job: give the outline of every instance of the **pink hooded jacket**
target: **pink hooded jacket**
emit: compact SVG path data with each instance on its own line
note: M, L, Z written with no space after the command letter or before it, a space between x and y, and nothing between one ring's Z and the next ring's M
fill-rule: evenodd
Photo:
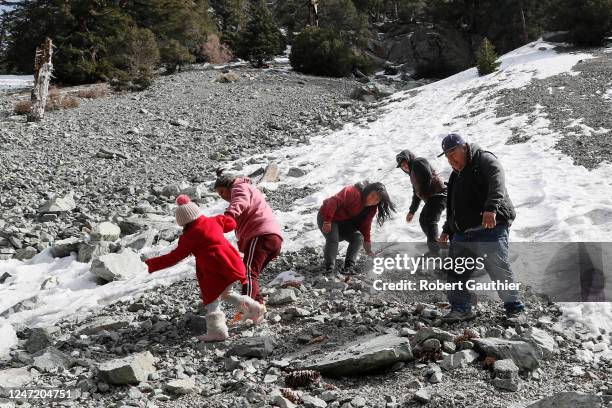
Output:
M262 193L252 185L250 178L237 178L232 185L230 205L225 212L225 215L234 218L237 224L235 232L238 239L238 247L240 251L244 253L250 240L255 237L270 234L274 234L282 238L281 230L271 208L267 203Z

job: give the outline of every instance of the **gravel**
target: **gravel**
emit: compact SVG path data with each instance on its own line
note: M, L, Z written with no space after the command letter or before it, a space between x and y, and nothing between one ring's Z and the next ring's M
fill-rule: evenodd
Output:
M602 49L590 49L585 51L593 54L596 58L583 60L573 67L572 73L566 73L539 80L533 80L518 92L514 90L506 90L499 93L500 97L497 101L496 113L498 117L506 117L516 114L528 115L528 123L533 123L537 117L534 112L536 105L542 106L540 110L550 122L549 128L561 135L555 147L574 159L574 164L593 169L603 162L612 162L612 116L610 112L612 108L612 94L608 92L612 87L612 54L603 52ZM530 139L533 135L527 135L522 129L515 129L512 137L508 140L508 144L521 143ZM558 48L559 52L577 52L573 49Z

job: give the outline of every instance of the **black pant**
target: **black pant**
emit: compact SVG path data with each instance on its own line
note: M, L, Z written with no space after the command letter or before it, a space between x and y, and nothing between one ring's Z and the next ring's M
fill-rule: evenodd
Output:
M437 242L439 237L439 230L438 223L440 220L441 214L446 206L446 191L432 196L425 202L420 214L419 221L422 231L426 234L428 246L430 252L438 252L438 246Z

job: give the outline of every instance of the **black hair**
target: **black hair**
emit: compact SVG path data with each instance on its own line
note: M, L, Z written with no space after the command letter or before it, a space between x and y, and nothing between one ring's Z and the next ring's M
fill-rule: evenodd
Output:
M375 192L380 196L380 201L377 207L377 221L380 227L388 220L392 218L392 212L396 212L396 208L395 205L390 198L384 184L379 182L371 183L365 181L354 185L361 191L362 200L365 200L370 193Z
M224 174L225 170L221 168L217 168L215 172L217 177L214 184L214 189L221 188L231 188L233 184L237 177L233 175L229 174Z

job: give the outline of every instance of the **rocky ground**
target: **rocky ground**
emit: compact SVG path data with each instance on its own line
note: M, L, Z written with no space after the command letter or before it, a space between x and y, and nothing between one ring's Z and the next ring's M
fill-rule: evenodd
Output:
M141 93L116 94L102 99L83 100L79 108L50 112L43 123L25 123L25 116L16 116L13 112L16 101L28 98L28 93L0 94L0 259L15 257L26 260L59 239L78 237L83 230L105 220L116 221L122 217L145 213L166 213L176 191L187 191L194 200L205 203L210 199L210 183L214 178L214 170L227 162L239 159L250 164L255 163L248 157L294 144L307 143L309 136L341 128L346 122L374 120L381 103L376 101L396 89L419 86L419 82L394 81L391 77L380 77L388 83L369 83L368 77L361 80L317 78L296 74L282 66L267 70L257 70L241 67L235 73L223 74L219 70L195 66L192 70L161 78L148 90ZM270 156L260 161L263 167L276 158ZM239 163L232 170L241 170Z
M612 55L608 49L585 50L596 58L583 60L573 68L573 72L554 76L544 79L531 81L520 93L510 90L503 92L497 102L497 117L507 117L513 114L527 114L532 122L539 116L536 112L544 112L546 119L550 121L550 129L560 133L561 137L555 147L574 159L575 164L591 169L605 161L612 162L612 117L610 113L612 105L612 95L608 92L612 87L612 80L609 74L612 70ZM520 143L527 140L532 136L517 128L508 143ZM576 50L557 48L565 52L576 52ZM586 52L583 48L578 52ZM574 74L580 71L580 75Z
M587 363L579 358L581 349L598 350L610 343L610 333L590 334L558 326L559 308L530 293L524 294L528 309L525 322L504 322L498 301L482 298L476 321L447 327L438 319L448 308L442 293L378 292L372 290L372 278L364 264L351 274L322 275L319 248L305 248L297 252L285 252L268 269L263 278L268 309L265 322L259 326L240 325L232 328L229 341L207 345L194 338L206 330L196 281L190 279L148 292L139 298L111 305L82 320L65 320L50 328L19 328L20 346L0 366L0 385L70 388L74 398L55 405L94 407L261 407L266 406L345 407L491 407L524 406L545 396L557 395L530 407L594 407L610 403L612 362L605 360ZM350 99L353 88L364 86L353 80L305 77L281 70L259 71L241 68L237 83L217 83L218 70L195 70L160 79L150 91L84 102L80 108L52 113L44 124L28 124L10 112L18 94L0 98L2 116L2 214L0 224L0 256L28 258L50 246L57 257L75 251L83 262L97 257L96 270L102 281L121 278L109 255L129 264L138 256L122 249L169 243L179 234L171 219L173 197L182 191L203 203L209 201L213 168L229 161L294 143L308 143L308 136L376 115L385 105L373 95ZM283 187L267 192L271 206L280 210L290 208L293 201L308 194L310 186L300 191ZM275 178L272 155L262 162L261 176ZM271 282L279 273L290 270L303 277ZM18 405L49 406L49 402L29 398ZM0 314L29 307L24 303ZM10 277L0 277L1 284L10 284ZM401 279L399 272L386 277ZM0 406L13 404L0 399Z

